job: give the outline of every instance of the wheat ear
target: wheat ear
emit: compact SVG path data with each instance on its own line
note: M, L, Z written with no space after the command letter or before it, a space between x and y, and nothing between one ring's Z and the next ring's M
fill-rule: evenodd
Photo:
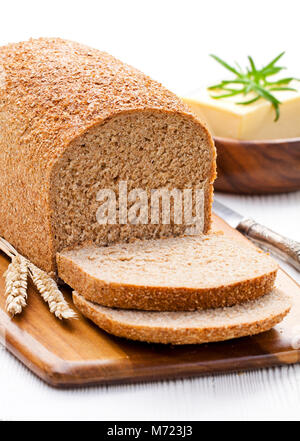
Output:
M6 301L6 308L9 314L13 316L21 313L23 309L26 305L27 295L27 285L28 267L28 263L26 259L19 255L15 255L17 256L12 256L12 260L6 272L4 273L6 290L5 289Z
M77 317L76 313L71 309L69 307L62 294L58 288L54 280L49 277L46 273L31 263L29 263L29 273L34 283L45 302L47 302L51 313L55 314L56 317L60 319L69 319Z
M12 315L19 314L26 305L27 293L27 277L29 273L32 280L42 297L49 305L50 312L60 319L68 319L77 317L76 313L69 307L58 287L56 283L48 274L37 267L24 257L19 254L11 244L4 239L0 237L0 249L13 260L4 274L6 281L6 307L8 312Z

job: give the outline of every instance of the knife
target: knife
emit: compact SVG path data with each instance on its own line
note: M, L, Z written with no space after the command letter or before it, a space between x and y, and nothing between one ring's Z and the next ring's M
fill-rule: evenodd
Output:
M291 239L285 237L256 222L253 219L244 217L230 208L224 205L217 200L214 200L213 206L213 210L218 216L222 218L232 227L236 229L265 251L268 251L291 265L300 272L300 243Z

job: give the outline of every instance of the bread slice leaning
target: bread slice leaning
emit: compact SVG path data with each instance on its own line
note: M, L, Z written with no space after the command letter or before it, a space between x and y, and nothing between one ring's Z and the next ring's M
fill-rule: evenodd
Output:
M212 234L208 236L190 236L168 239L150 240L104 247L91 246L62 252L57 255L58 272L60 277L75 290L92 302L111 307L159 311L183 311L230 306L258 298L272 290L277 270L277 263L263 252L240 241L229 238L219 234Z
M269 330L281 321L290 310L290 300L280 291L275 288L272 292L254 301L231 307L189 312L158 312L114 309L101 306L87 300L77 292L73 292L73 301L77 308L88 318L105 331L119 337L124 337L128 339L156 343L168 343L177 345L184 344L196 344L221 341L257 334Z

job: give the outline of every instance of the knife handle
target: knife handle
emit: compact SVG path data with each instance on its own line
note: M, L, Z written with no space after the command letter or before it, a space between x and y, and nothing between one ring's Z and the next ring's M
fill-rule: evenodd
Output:
M247 219L242 221L241 221L237 228L241 233L245 235L260 247L271 252L290 264L300 272L300 242L295 241L285 237L258 223L251 219Z

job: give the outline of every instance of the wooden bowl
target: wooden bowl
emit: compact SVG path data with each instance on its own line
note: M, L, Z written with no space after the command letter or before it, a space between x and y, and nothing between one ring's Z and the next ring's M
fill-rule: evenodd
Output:
M244 194L259 194L282 193L300 190L300 138L281 140L273 140L247 141L215 137L215 143L217 151L217 172L218 176L215 182L215 189L222 192Z

